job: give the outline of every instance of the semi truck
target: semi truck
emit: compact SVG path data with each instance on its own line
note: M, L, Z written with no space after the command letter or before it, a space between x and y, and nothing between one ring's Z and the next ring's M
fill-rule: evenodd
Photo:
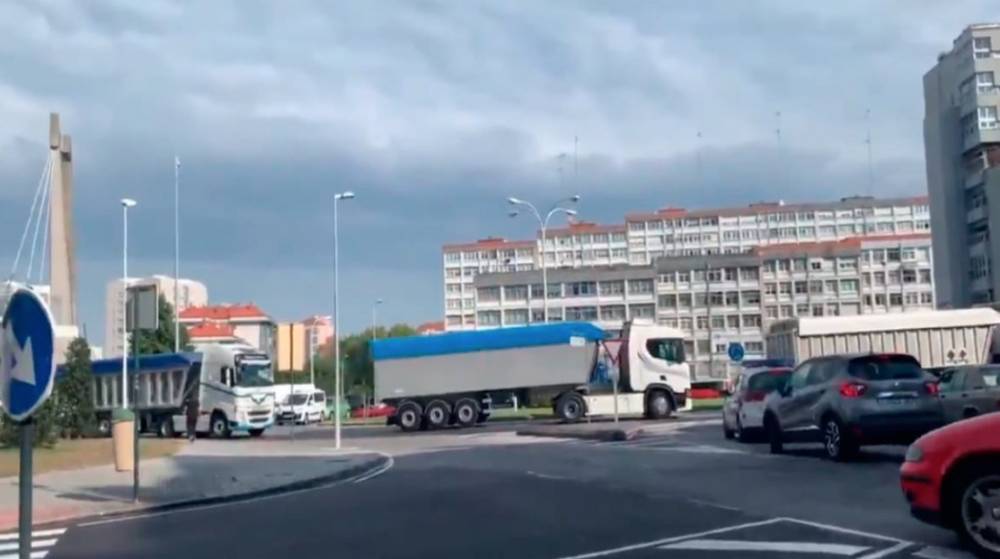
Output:
M248 348L219 345L201 345L198 352L145 355L137 359L130 357L128 362L129 408L134 409L141 430L168 437L185 431L187 406L195 395L199 406L196 430L222 439L235 432L245 432L254 437L259 436L274 423L274 396L272 362L267 355ZM110 434L111 410L122 407L122 359L99 359L92 363L93 379L93 400L100 431Z
M588 417L615 413L663 419L685 404L690 388L690 370L684 354L684 333L680 330L638 321L626 322L620 340L610 341L602 329L588 322L567 322L378 340L372 344L376 398L396 409L387 421L405 431L444 428L451 425L465 428L489 419L494 394L514 392L523 401L547 400L558 417L569 423Z
M772 324L766 337L767 357L798 363L815 356L839 353L891 352L908 354L917 358L924 368L933 372L949 366L964 364L983 364L996 363L1000 354L997 345L1000 340L995 334L1000 321L1000 314L989 307L956 310L940 310L871 315L827 317L805 317L782 320Z

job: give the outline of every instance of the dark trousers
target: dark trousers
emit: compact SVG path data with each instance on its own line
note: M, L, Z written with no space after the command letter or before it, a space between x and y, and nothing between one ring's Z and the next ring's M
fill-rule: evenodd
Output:
M199 407L197 402L192 402L187 405L186 416L186 433L190 438L196 434L196 426L199 413Z

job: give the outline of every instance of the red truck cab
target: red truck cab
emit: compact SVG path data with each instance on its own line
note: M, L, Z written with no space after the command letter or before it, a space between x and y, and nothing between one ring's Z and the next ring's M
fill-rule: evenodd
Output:
M919 519L955 530L964 541L983 556L1000 557L1000 413L992 413L951 424L926 434L912 444L907 451L905 461L901 468L901 487L910 505L912 514Z

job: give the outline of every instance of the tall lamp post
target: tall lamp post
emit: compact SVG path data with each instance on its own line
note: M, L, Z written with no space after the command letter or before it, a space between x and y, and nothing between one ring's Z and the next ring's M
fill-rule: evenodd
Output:
M128 333L127 329L128 313L127 301L128 279L128 266L127 262L128 244L128 209L136 206L137 202L134 199L124 198L120 201L123 212L123 264L122 287L122 400L122 409L128 409L128 382L127 378L128 358Z
M349 200L354 198L355 194L351 191L334 194L333 222L334 226L334 332L333 336L335 371L335 449L341 449L341 407L342 393L341 370L339 343L339 242L338 219L338 203L342 200Z
M174 353L180 352L180 345L179 302L179 176L181 163L179 157L175 155L174 197L174 278L173 295L174 329Z
M546 236L549 220L555 215L561 213L571 217L577 215L577 211L569 208L561 207L563 203L577 203L580 199L579 195L572 196L555 202L543 218L541 214L533 204L515 197L509 197L507 200L510 205L527 207L538 222L540 227L542 244L541 255L542 286L543 294L543 322L548 323L548 310L547 267L545 255L546 243ZM512 218L518 216L519 212L515 210L509 214Z
M374 343L377 339L377 307L383 303L383 299L379 298L372 304L372 330L371 334L372 348L370 355L372 359L372 365L374 369ZM367 415L367 395L365 395L366 405L365 403L366 417ZM374 385L373 390L372 405L375 405L374 397Z

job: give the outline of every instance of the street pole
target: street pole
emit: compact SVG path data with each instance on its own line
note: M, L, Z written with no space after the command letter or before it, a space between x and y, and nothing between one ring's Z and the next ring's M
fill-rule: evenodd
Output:
M133 433L133 503L138 503L139 499L139 464L140 460L139 443L139 429L141 422L139 414L139 389L138 382L132 382L134 392L133 396L134 417L133 422L134 426ZM138 303L135 306L135 316L133 316L133 333L132 340L133 350L134 372L139 372L138 319Z
M543 290L543 323L549 323L548 295L546 251L546 234L547 226L539 219L541 227L541 239L542 243L541 256L541 266Z
M334 333L333 337L335 369L335 449L341 449L341 402L342 398L341 369L339 343L339 242L338 219L338 201L354 199L354 193L350 191L334 194L333 224L334 228Z
M372 330L371 335L372 347L369 353L372 361L373 373L374 371L374 343L377 339L377 306L383 303L383 299L377 299L372 307ZM367 418L368 403L367 392L364 396L365 403L364 405L365 413L365 417ZM372 401L372 405L374 405L374 387L373 385Z
M122 287L122 349L123 353L122 358L122 409L128 409L128 380L127 376L128 362L128 337L127 320L128 308L127 304L128 274L127 256L128 250L128 209L136 205L136 200L125 198L121 200L123 212L123 264Z
M20 424L20 448L18 529L19 559L30 559L32 544L32 494L33 443L34 425L33 418L30 417Z
M174 313L174 353L180 352L179 319L179 178L180 162L179 157L175 156L174 205L174 299L173 311Z
M310 372L310 384L315 387L315 370L314 366L315 358L314 360L315 352L314 341L315 325L315 321L309 332Z

